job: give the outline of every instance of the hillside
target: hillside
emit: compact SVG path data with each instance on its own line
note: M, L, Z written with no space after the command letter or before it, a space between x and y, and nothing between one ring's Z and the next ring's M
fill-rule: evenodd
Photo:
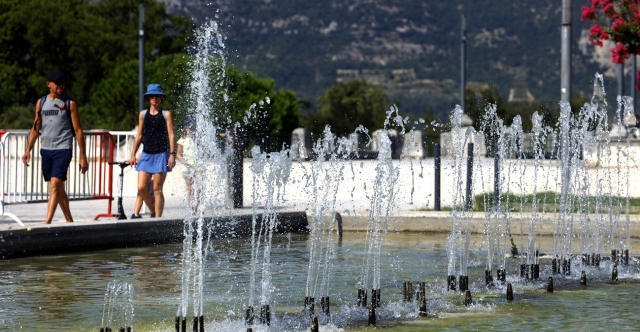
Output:
M460 47L461 14L467 17L467 78L470 86L497 85L505 99L539 99L557 103L559 96L561 2L554 0L517 1L507 0L480 1L462 0L444 1L386 0L322 1L300 0L257 0L243 1L221 0L212 4L207 0L163 0L171 12L188 15L199 23L211 18L219 21L225 35L229 61L234 65L261 75L275 78L280 87L294 90L301 97L315 104L318 96L330 85L352 78L365 78L384 87L393 100L398 101L403 112L420 115L428 108L441 117L459 103ZM580 7L588 1L575 0L573 4L574 70L573 83L574 93L591 94L594 73L610 71L606 84L613 95L616 87L607 49L595 50L586 39L589 22L580 22Z

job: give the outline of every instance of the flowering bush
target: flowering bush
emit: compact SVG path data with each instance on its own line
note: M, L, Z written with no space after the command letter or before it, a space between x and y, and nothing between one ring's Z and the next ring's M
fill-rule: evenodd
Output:
M637 54L640 49L640 0L588 0L592 6L582 6L582 11L581 20L593 20L595 23L590 30L590 41L597 46L603 46L603 40L611 40L617 44L610 51L612 55L612 62L622 64L633 54ZM640 90L640 83L635 89Z
M581 20L593 20L595 23L590 30L590 41L597 46L602 46L602 40L610 40L616 43L615 47L611 49L613 63L622 63L629 58L630 54L637 54L640 49L640 0L589 0L592 6L582 6L582 11Z

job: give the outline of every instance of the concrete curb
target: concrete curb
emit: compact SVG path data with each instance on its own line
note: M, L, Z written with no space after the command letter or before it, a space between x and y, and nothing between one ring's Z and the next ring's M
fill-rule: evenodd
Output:
M19 228L0 231L0 257L4 259L22 257L109 249L114 248L141 246L182 242L184 238L185 219L140 219L134 220L95 222L78 222L66 224L39 225L32 227ZM224 217L207 217L203 218L205 229L211 232L211 238L247 237L251 235L252 214ZM307 217L305 212L282 212L277 215L278 221L274 233L309 233ZM260 214L258 224L262 221L264 215Z

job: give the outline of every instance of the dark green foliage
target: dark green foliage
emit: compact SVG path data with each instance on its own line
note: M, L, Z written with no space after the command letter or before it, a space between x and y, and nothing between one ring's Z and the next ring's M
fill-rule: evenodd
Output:
M35 117L35 106L32 105L28 106L19 106L11 106L5 109L0 115L0 123L4 124L1 129L18 129L25 130L29 129L33 125Z
M11 1L5 0L0 3L0 78L0 105L29 104L47 92L44 79L48 72L56 68L65 72L70 80L66 90L81 106L87 103L102 79L111 75L118 66L138 57L138 3L145 4L146 59L152 61L161 56L185 50L193 25L189 19L167 14L162 3L150 0L107 0L97 1L75 0L61 1L33 0Z
M386 114L389 109L389 103L386 95L383 89L373 85L363 80L352 80L345 83L340 83L329 88L324 95L319 98L320 102L320 109L314 122L307 123L307 128L317 134L321 133L326 125L331 126L331 131L338 136L346 136L354 132L357 127L361 125L370 130L382 129Z
M112 130L131 130L137 125L138 105L138 61L133 60L118 67L111 76L101 81L91 99L89 103L81 108L84 127L91 128L98 128ZM178 101L183 92L185 84L184 78L181 74L187 72L188 66L188 58L182 54L176 54L158 58L146 63L147 83L161 83L168 97L163 103L163 109L175 110Z

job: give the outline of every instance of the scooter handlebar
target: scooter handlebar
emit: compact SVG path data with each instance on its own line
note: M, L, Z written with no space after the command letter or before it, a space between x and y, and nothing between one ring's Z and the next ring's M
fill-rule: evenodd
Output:
M130 165L129 161L117 162L119 161L111 161L107 163L111 165L117 165L124 168Z

